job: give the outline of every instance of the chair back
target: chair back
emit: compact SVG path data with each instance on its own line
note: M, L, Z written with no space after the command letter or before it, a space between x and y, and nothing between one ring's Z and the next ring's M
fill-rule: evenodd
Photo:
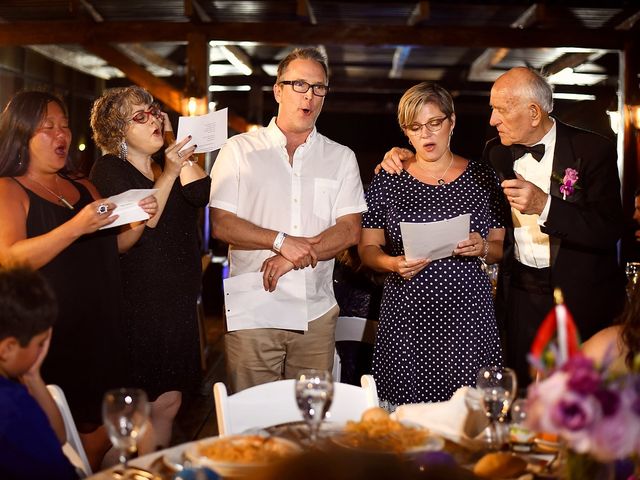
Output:
M220 436L242 433L250 429L263 428L284 423L303 421L303 417L298 408L295 398L295 380L288 379L266 383L249 388L228 396L226 386L221 382L215 383L213 387L215 406L219 432ZM378 404L377 392L374 379L369 375L363 375L362 380L362 387L340 383L334 383L333 401L326 418L327 421L343 423L349 420L359 420L363 411Z
M372 345L374 344L378 323L377 321L369 320L365 318L359 317L339 316L336 321L335 338L335 342L348 341L354 341L366 343ZM341 372L342 364L337 348L334 352L334 363L332 373L335 382L341 381Z
M80 437L63 391L59 386L50 383L47 387L59 410L63 420L66 434L67 442L63 447L63 451L72 464L78 469L80 469L85 476L89 476L93 473L80 438Z

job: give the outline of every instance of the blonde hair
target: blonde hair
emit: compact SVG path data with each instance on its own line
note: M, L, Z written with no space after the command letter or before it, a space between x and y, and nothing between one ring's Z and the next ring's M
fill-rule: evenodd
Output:
M408 89L402 96L398 105L398 111L397 116L400 127L404 128L413 123L415 119L424 105L430 103L436 104L446 117L450 119L455 114L453 100L449 92L437 84L430 82L423 82Z
M327 83L329 79L329 74L326 56L316 48L307 47L309 48L296 48L283 59L279 64L277 70L277 78L276 82L280 81L287 68L292 61L299 59L313 60L320 64L324 71Z

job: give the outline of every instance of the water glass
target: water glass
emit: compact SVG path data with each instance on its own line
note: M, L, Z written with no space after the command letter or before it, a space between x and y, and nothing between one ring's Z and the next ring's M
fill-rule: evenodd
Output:
M331 404L333 396L333 380L330 372L323 370L315 370L312 369L300 371L295 382L295 393L297 404L310 431L310 438L311 442L315 442L322 422Z
M119 453L119 460L122 467L126 468L128 459L137 451L138 442L146 428L150 410L150 405L146 394L142 389L128 388L121 388L106 392L102 405L102 417L110 440Z
M480 369L477 376L476 387L481 393L483 407L486 415L490 423L486 433L487 445L489 449L495 450L500 448L502 441L499 434L498 423L501 427L517 392L517 381L515 372L511 369L497 366L489 366Z
M518 452L530 452L532 448L535 433L526 426L527 411L526 410L526 399L516 399L511 406L511 414L510 412L511 421L509 429L509 438L512 450Z
M640 262L627 262L625 268L625 272L627 276L628 282L635 285L638 281L638 277L640 273Z
M496 294L499 270L499 264L487 264L483 265L483 269L488 276L492 289L492 293L495 298Z

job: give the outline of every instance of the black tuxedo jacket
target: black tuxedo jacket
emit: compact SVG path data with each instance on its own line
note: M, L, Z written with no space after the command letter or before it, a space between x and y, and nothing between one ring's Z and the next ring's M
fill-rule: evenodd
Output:
M546 225L540 229L550 236L551 286L561 287L567 307L573 315L583 340L610 323L621 313L625 299L625 276L618 262L617 243L621 236L624 224L615 146L607 139L594 133L571 127L556 120L556 140L552 171L555 176L563 177L566 168L576 169L580 178L576 184L580 187L564 200L560 190L560 182L551 178L551 202ZM510 208L505 198L506 217L508 224L499 290L498 305L499 316L505 313L504 305L508 300L511 265L514 252ZM502 145L498 137L488 141L482 158L496 167L503 163L508 148Z

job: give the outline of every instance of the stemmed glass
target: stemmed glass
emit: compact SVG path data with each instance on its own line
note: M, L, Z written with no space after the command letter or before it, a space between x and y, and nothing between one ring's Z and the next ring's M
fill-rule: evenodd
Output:
M490 450L497 450L500 446L500 438L498 432L498 424L503 422L515 397L517 390L517 381L515 372L511 369L497 366L482 367L477 375L476 387L480 392L482 399L482 404L486 415L490 422L486 432L487 445Z
M126 470L128 458L137 451L138 440L145 431L150 411L150 405L146 394L142 389L128 388L121 388L107 391L103 399L102 410L103 421L112 444L119 452L119 459L122 468Z
M627 292L629 299L634 287L638 282L640 274L640 262L627 262L625 266L625 272L628 280L627 285Z
M317 439L319 428L331 404L333 396L333 380L330 372L323 370L318 370L311 369L300 371L295 382L295 394L297 403L302 415L310 430L310 441L314 443Z

